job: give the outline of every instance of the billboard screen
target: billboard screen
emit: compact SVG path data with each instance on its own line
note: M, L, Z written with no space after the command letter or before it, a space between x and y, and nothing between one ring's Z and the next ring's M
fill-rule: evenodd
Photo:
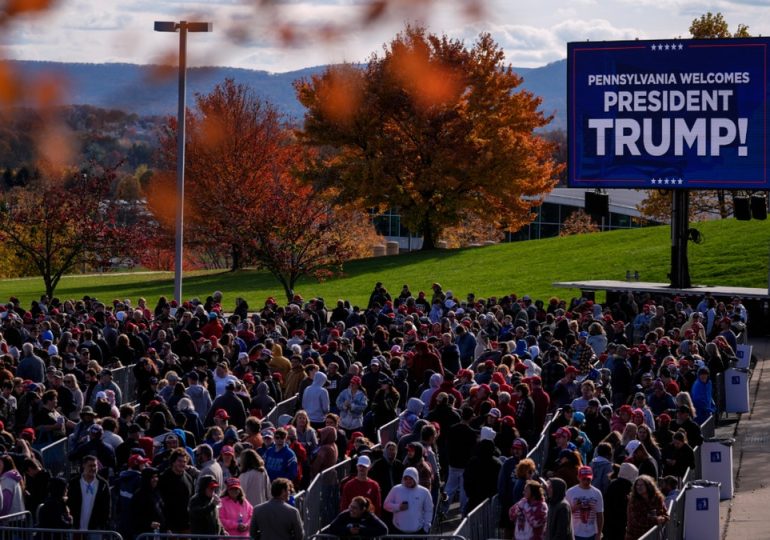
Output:
M770 190L767 169L768 141L768 47L770 39L763 38L716 40L672 40L568 43L568 140L569 146L568 181L571 188L735 189Z

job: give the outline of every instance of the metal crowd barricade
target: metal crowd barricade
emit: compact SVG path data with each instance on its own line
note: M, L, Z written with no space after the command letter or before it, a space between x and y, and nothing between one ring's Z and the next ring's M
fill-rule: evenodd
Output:
M250 536L247 534L240 536L216 535L199 534L179 533L144 533L137 536L136 540L184 540L188 539L193 540L199 539L200 540L249 540Z
M459 536L455 534L390 534L383 536L378 536L377 540L459 540L469 540L464 536ZM332 534L322 533L318 533L310 536L306 536L307 540L336 540L340 537Z
M399 422L399 418L396 418L377 429L378 444L383 447L390 441L397 442L397 431Z
M311 504L304 504L304 526L306 534L314 534L333 521L339 512L339 508L341 491L340 487L341 481L349 474L351 460L347 459L334 466L324 470L315 477L305 492L305 501Z
M122 396L122 403L125 404L130 403L136 399L136 381L133 372L133 365L125 366L112 370L113 381L120 388Z
M49 471L52 477L59 476L66 478L69 476L70 468L70 463L68 459L69 447L67 436L40 449L43 463L43 467Z
M496 538L501 536L501 532L498 527L498 523L500 511L498 495L487 499L472 510L462 521L453 534L457 536L465 537L469 540L487 540L491 538Z
M293 416L296 411L298 396L296 395L290 398L280 402L268 413L265 419L269 421L274 425L277 425L278 420L281 415L286 414Z
M712 438L715 436L716 420L716 414L712 414L701 426L701 431L704 439Z
M120 534L114 531L88 530L58 529L53 529L26 527L14 527L0 526L0 540L123 540ZM185 535L185 537L190 537L190 535Z
M31 527L33 524L33 519L30 511L25 511L6 515L1 517L0 518L0 527Z
M558 411L555 415L548 415L542 429L540 438L535 446L530 451L527 456L535 462L538 471L542 473L542 469L547 459L549 450L550 434L550 427L553 421L557 418L560 413Z
M304 490L297 493L293 496L293 504L300 514L300 518L302 519L304 527L305 521L305 514L307 510L307 500L306 498L307 492Z
M670 515L670 519L666 527L667 540L681 540L684 535L684 524L685 502L685 490L682 489L672 505Z

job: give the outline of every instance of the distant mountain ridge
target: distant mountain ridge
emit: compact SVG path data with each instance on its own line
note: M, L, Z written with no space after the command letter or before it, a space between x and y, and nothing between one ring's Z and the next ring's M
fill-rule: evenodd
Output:
M91 105L108 109L118 109L142 115L158 115L175 114L177 107L177 69L157 66L113 63L101 64L67 63L31 61L10 61L11 67L27 80L33 80L39 76L54 76L65 84L67 92L61 104ZM294 80L322 72L328 66L318 66L282 73L271 73L264 71L225 67L211 67L189 68L187 82L189 107L196 93L207 93L218 83L228 77L253 87L260 96L276 105L282 112L299 121L305 111L296 99L292 84ZM542 112L555 115L549 129L566 127L566 61L562 60L537 68L513 68L525 79L522 87L543 99Z

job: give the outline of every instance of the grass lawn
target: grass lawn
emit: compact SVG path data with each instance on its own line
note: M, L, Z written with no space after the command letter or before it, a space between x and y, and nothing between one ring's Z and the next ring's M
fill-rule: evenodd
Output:
M670 270L670 229L665 226L496 245L485 247L410 253L397 256L353 261L346 265L344 275L322 283L311 280L301 281L296 290L306 298L321 296L329 303L344 297L355 303L365 304L375 282L382 281L391 293L397 295L404 283L409 284L413 293L422 290L428 291L434 281L463 298L470 291L481 297L511 293L528 294L541 298L552 296L571 297L579 291L553 288L552 283L557 281L591 279L624 279L626 270L638 270L642 281L668 282L667 275ZM768 249L770 245L770 222L725 220L696 224L706 239L702 245L689 244L690 273L694 284L709 285L726 285L765 288L768 283ZM173 297L173 274L167 272L131 273L63 277L56 291L58 298L80 298L86 294L106 300L144 296L152 306L160 295ZM185 298L198 297L203 299L215 290L221 290L225 296L225 306L230 309L236 296L245 297L252 308L262 304L269 295L283 302L283 290L270 274L261 271L243 270L236 272L193 272L185 276L183 291ZM45 291L41 278L5 279L0 284L0 302L15 294L26 305Z

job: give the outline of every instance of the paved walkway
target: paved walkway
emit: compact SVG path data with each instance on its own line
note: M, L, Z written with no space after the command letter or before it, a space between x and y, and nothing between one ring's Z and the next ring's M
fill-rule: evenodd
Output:
M735 496L731 501L723 501L720 505L720 520L723 540L763 540L770 539L770 339L752 340L754 354L758 359L750 385L752 408L750 413L742 415L737 423L731 422L717 429L717 436L722 437L732 436L736 439L733 458L734 462Z

